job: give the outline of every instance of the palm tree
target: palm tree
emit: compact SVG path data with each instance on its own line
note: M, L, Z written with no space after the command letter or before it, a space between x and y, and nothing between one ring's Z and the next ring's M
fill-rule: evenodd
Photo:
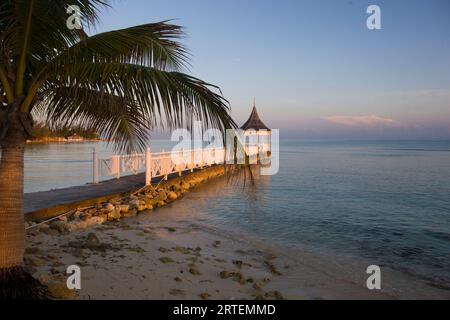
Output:
M123 150L135 150L144 148L152 128L158 124L168 127L189 126L193 119L199 119L206 125L222 129L236 126L229 114L229 106L216 87L183 73L188 63L189 54L179 40L183 35L182 28L167 21L142 25L88 36L83 30L69 29L67 25L67 6L74 5L79 6L83 25L91 30L97 24L99 11L110 5L103 0L2 0L0 7L0 140L1 152L0 175L0 292L0 297L30 297L38 291L39 284L22 269L25 240L23 202L24 154L26 140L32 138L33 118L46 121L55 127L74 124L87 130L94 130L113 141L116 148Z

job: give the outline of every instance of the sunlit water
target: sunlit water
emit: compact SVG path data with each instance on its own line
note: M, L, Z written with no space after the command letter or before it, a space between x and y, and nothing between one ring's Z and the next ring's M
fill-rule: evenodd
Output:
M281 147L280 173L270 177L257 177L255 187L248 184L244 187L224 180L202 187L201 192L190 193L186 205L201 215L202 220L219 227L240 230L288 247L305 247L338 255L361 258L371 264L376 264L406 271L417 276L429 278L443 285L450 284L450 141L370 142L292 141L283 141ZM26 188L27 192L87 183L92 178L92 144L67 145L36 145L28 147L26 166Z

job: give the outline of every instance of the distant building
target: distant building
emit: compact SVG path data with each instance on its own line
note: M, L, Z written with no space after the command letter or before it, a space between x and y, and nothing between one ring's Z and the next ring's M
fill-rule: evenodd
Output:
M250 139L250 144L258 145L258 154L261 150L269 153L271 149L271 129L264 124L260 118L256 108L256 99L254 98L252 111L248 120L242 125L241 129L245 131L245 136Z
M76 134L74 134L65 138L67 139L65 140L70 141L82 141L84 140L83 137L80 136Z

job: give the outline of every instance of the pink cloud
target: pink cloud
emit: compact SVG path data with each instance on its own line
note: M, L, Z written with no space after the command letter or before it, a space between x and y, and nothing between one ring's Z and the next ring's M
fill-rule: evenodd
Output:
M373 115L367 115L363 116L330 116L322 118L327 121L335 124L347 126L368 127L382 126L391 127L403 127L402 123L396 120L390 118L386 118Z

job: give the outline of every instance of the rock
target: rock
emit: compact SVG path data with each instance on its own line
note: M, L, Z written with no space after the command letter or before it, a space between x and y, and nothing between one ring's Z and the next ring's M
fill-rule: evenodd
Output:
M59 259L59 257L55 255L51 254L47 254L47 258L54 261L58 261Z
M144 249L138 246L134 247L129 247L126 249L132 252L141 253L147 252Z
M171 201L173 201L177 199L178 197L178 195L174 192L169 192L167 196L167 198Z
M51 278L49 274L47 273L41 273L43 274L39 274L36 278L41 282L45 284L50 282Z
M88 209L86 212L86 214L92 216L98 214L97 209L95 208L91 208L93 209Z
M42 266L46 264L46 263L47 262L42 259L34 257L29 260L31 265L37 267Z
M131 202L130 200L129 206L130 204L130 208L134 209L138 209L140 205L140 201L138 200L132 200Z
M134 208L132 209L130 209L126 212L124 212L120 215L123 217L129 217L137 215L138 210Z
M147 207L145 203L145 201L136 200L132 200L129 205L130 209L136 209L138 212L145 211Z
M72 251L72 255L77 258L87 258L89 255L84 249L80 248L76 248Z
M185 247L177 246L178 247L174 247L173 249L178 252L185 254L190 254L191 252L191 250L190 249Z
M59 234L59 231L55 229L49 228L44 228L46 229L42 229L41 231L46 234L53 236Z
M210 298L212 296L208 293L201 293L199 296L204 300L206 300Z
M241 260L233 260L232 263L238 267L241 268L243 263Z
M258 294L257 292L254 296L256 301L257 300L266 300L262 294L258 292Z
M269 269L271 273L277 275L281 275L281 271L280 273L275 266L271 261L267 260L265 261L264 262L264 263Z
M48 285L48 289L50 296L56 299L60 299L67 300L74 299L78 296L77 295L76 291L68 289L66 283L52 283Z
M28 234L33 236L37 236L39 234L39 230L37 228L34 228L27 230Z
M78 221L74 221L68 224L68 231L71 232L76 230L80 230L85 229L88 227L88 222L80 220Z
M166 264L168 263L172 263L174 262L173 259L172 259L168 257L162 257L159 259L162 263Z
M150 206L151 206L156 202L152 199L154 198L148 198L146 197L143 201L147 207Z
M98 247L100 243L100 241L97 236L93 233L92 232L87 235L86 245L88 248L91 247Z
M81 213L80 215L80 219L84 221L85 221L92 217L92 214L87 213L85 212L86 213Z
M107 220L110 221L116 221L120 220L121 216L119 211L115 210L112 211L107 214Z
M191 267L189 270L189 272L193 275L201 275L201 272L195 267Z
M86 220L86 226L88 227L96 225L98 225L102 224L107 221L107 215L101 215L93 217L92 217Z
M181 190L186 191L188 191L190 188L190 184L184 181L182 181L180 185L181 189Z
M120 198L112 198L110 202L114 205L116 205L121 204L122 199Z
M221 270L220 274L219 274L222 279L227 279L233 276L233 273L232 272L224 271L226 270L222 271Z
M167 200L167 196L168 198L166 191L161 189L161 190L158 194L158 199L163 201Z
M57 220L54 221L50 223L50 228L56 230L60 232L64 232L68 230L67 225L65 222Z
M74 212L71 216L70 214L69 219L71 221L75 220L79 220L80 218L81 212L79 211Z
M111 203L107 203L104 207L104 209L108 212L113 212L111 211L115 210L115 206Z
M243 273L238 272L234 272L233 275L233 280L239 282L241 284L245 284L246 282L246 281L243 275L241 274Z
M130 205L122 204L120 205L118 205L114 208L118 211L122 213L128 213L130 209Z
M284 298L283 296L279 291L275 290L276 291L272 291L265 293L264 297L265 296L266 298L270 298L278 300L284 300Z
M157 207L162 207L166 205L166 202L161 200L162 201L159 201L156 203Z
M151 204L147 204L146 207L147 210L153 210L153 205Z
M39 231L44 232L45 234L45 230L51 229L50 228L48 224L44 224L40 225L39 227L37 227Z

